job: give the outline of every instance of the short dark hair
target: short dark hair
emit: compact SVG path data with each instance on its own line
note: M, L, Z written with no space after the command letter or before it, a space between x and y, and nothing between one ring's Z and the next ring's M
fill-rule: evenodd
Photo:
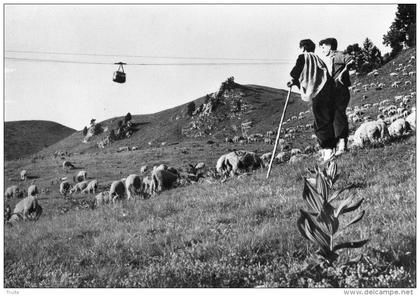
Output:
M332 50L337 50L338 43L336 39L334 38L328 38L321 40L319 43L320 46L324 45L322 44L329 45L330 45Z
M312 40L308 39L303 39L305 40L301 40L299 44L299 47L304 49L305 51L310 52L314 52L315 50L316 45L315 44Z

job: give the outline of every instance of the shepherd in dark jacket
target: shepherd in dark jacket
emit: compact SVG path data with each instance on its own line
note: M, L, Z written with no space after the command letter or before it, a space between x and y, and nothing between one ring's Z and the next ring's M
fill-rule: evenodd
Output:
M346 113L346 109L350 100L350 93L348 88L351 84L348 68L354 62L351 56L337 50L338 41L334 38L326 38L328 39L321 40L319 44L325 57L324 61L326 62L329 73L332 77L334 82L334 102L335 106L334 123L334 127L335 137L337 138L338 144L337 150L335 154L339 155L343 153L347 150L347 144L349 133L348 119Z
M333 87L333 81L328 73L327 67L323 61L314 53L315 49L315 44L309 39L301 40L299 46L302 52L298 57L295 65L290 73L292 80L287 83L288 88L295 85L300 89L302 100L312 102L312 108L315 120L314 123L314 128L320 147L322 148L323 160L328 162L334 155L334 150L337 142L334 133L333 120L334 122L334 103L332 95Z

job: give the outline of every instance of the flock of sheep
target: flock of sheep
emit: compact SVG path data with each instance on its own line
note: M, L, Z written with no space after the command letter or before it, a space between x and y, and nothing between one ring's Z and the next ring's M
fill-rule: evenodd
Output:
M148 198L158 193L181 185L188 184L205 180L211 183L218 179L224 182L228 176L234 176L244 172L266 167L271 158L272 153L265 153L260 156L253 152L241 150L230 152L221 156L217 161L215 168L211 168L205 172L205 163L199 163L184 170L161 164L150 169L146 166L141 167L139 174L131 174L125 178L111 182L109 189L98 193L98 179L88 180L87 171L81 170L73 177L74 185L65 178L60 179L59 193L64 197L78 193L85 194L94 194L96 207L108 203L112 203L125 198L129 201L137 196L143 198ZM416 113L415 102L410 109L409 104L416 99L416 92L405 95L399 95L371 104L365 104L361 106L348 107L346 112L350 123L360 125L349 139L350 147L363 147L367 144L377 143L386 139L398 138L416 129ZM27 196L18 202L12 212L8 205L5 212L5 218L8 223L13 223L23 220L37 220L42 213L42 208L38 202L39 190L36 184L31 184L27 190ZM280 151L275 158L275 163L295 163L316 152L316 146L309 145L304 149L292 148L287 144L285 139L294 138L297 132L313 128L313 124L306 124L284 129L278 146ZM227 138L225 142L246 143L263 141L268 144L273 144L274 131L269 131L265 134L253 134L247 137L236 136L232 139ZM400 63L390 77L411 76L415 75L415 71L408 72L413 60L413 56L405 67ZM6 200L12 198L22 198L26 193L20 190L18 186L14 185L7 188L4 195ZM371 88L378 90L386 86L383 82L362 85L360 82L351 87L354 93L362 91L356 87L360 86L366 91ZM311 111L305 111L289 118L287 122L304 118ZM76 170L75 166L68 161L64 161L62 166L64 170ZM29 173L23 169L20 173L20 180L25 182ZM392 83L390 87L399 87L403 81L397 80ZM379 113L375 120L365 114ZM368 74L368 76L376 76L380 73L376 70ZM403 85L410 86L412 82L406 81Z

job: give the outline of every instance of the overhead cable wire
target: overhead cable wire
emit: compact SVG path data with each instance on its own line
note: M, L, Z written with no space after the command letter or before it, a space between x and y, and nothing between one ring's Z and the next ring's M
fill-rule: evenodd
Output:
M5 52L12 53L17 53L40 54L56 55L77 56L82 56L117 57L140 58L168 59L172 59L193 60L229 60L236 61L234 60L243 61L289 61L285 59L278 59L272 58L274 59L262 58L237 58L223 57L219 58L215 57L193 57L171 56L157 56L139 55L117 54L107 54L85 53L71 53L67 52L47 51L35 51L13 50L5 50Z
M234 65L273 65L286 64L290 64L290 62L284 62L286 61L282 62L224 62L195 62L187 63L189 62L179 63L126 63L126 65L137 66L201 66ZM92 64L109 65L113 65L116 63L104 62L82 61L69 60L47 59L30 58L8 57L6 55L5 59L10 60L20 61L35 62L48 62L52 63L85 64Z

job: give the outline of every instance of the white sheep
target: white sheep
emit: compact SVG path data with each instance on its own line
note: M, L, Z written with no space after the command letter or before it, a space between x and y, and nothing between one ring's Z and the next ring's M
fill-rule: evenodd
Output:
M69 193L72 194L76 192L83 191L88 185L89 181L81 181L83 182L76 183L70 191Z
M76 176L75 181L79 182L83 181L87 179L87 172L84 170L81 171L80 170Z
M66 195L70 190L71 186L69 182L68 181L64 181L60 183L60 189L59 191L61 195L66 196Z
M392 137L398 137L402 136L405 132L407 132L410 126L410 125L405 119L401 118L396 120L388 127L389 135Z
M35 184L31 185L30 185L28 189L28 196L37 196L39 195L39 191L37 185L33 185Z
M365 143L374 143L378 141L383 140L387 134L387 129L384 121L380 119L376 121L364 122L356 131L353 138L353 145L357 147L363 147Z
M90 181L86 188L82 190L81 194L82 193L87 194L87 193L91 193L95 194L98 187L98 183L97 180L93 180L91 181Z
M20 192L18 186L14 185L7 188L4 195L5 199L16 198L19 196Z
M20 173L20 179L21 181L25 181L27 177L27 170L22 170Z
M109 193L109 198L114 202L118 199L119 199L123 198L126 190L125 188L124 181L120 180L118 180L113 182L112 181L111 187Z
M139 175L133 174L132 174L128 176L125 182L125 186L127 195L127 199L131 199L133 195L141 193L143 187L142 180Z
M416 129L416 114L415 109L411 114L406 117L406 120L410 126L410 127L414 132Z
M292 156L300 154L302 154L302 153L301 149L296 148L292 148L294 149L291 149L291 154Z

